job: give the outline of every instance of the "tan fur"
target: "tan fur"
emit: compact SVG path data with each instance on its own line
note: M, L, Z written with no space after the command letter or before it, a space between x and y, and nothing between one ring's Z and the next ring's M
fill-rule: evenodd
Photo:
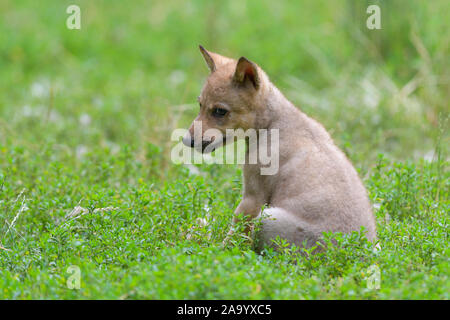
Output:
M202 121L203 131L214 127L225 133L226 128L279 129L280 144L279 157L279 172L274 175L260 175L260 164L245 164L243 168L244 187L242 200L235 211L235 215L242 213L252 218L259 216L264 205L270 208L264 212L273 218L264 218L260 236L263 244L268 244L278 235L299 246L305 241L309 247L320 239L322 233L326 231L349 233L354 230L359 231L361 226L366 227L366 235L369 240L376 238L375 221L365 189L354 168L343 152L338 149L323 126L303 113L284 97L280 91L270 82L268 77L260 67L244 58L238 61L201 49L211 71L199 98L201 109L196 121ZM211 109L218 105L226 106L230 111L224 119L214 119L211 115ZM236 75L237 69L242 74ZM193 134L192 125L189 132Z

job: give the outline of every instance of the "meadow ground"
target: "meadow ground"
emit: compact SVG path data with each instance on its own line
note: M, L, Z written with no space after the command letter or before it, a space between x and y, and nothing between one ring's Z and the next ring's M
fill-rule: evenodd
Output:
M260 1L135 1L125 4L119 1L27 1L4 0L0 2L0 299L108 299L209 299L448 299L450 290L449 273L449 224L448 117L450 93L449 1L300 1L296 2ZM243 55L261 65L284 94L307 114L323 123L335 140L353 162L368 189L376 217L381 250L376 250L359 233L338 237L340 244L323 254L299 256L282 243L280 252L265 250L260 256L252 250L251 241L237 233L228 247L221 246L240 196L242 170L236 165L202 165L191 167L171 163L172 130L187 127L198 111L196 99L208 71L196 45L236 58ZM382 30L366 29L367 7L371 4L380 4ZM67 5L78 4L81 9L81 30L66 29ZM78 269L81 288L71 288Z

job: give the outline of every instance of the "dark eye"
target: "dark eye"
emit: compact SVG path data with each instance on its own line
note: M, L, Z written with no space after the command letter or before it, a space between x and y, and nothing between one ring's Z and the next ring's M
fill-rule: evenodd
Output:
M212 112L212 115L215 117L219 117L217 118L224 117L228 112L228 110L221 108L214 108Z

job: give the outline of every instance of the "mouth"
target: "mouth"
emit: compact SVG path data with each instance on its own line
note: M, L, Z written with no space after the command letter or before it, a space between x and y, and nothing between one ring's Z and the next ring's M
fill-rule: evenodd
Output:
M227 139L225 135L220 139L215 139L215 137L212 138L212 141L208 141L202 140L199 142L195 141L195 140L190 138L190 136L186 136L182 141L185 146L193 148L197 151L203 153L209 153L213 152L227 143Z
M226 144L226 137L224 137L220 140L206 141L201 141L201 143L197 144L196 143L192 141L189 146L200 152L205 154L213 152L219 148Z
M225 139L221 139L223 140L215 141L216 140L210 141L202 141L201 148L201 152L204 153L209 153L213 152L224 145Z

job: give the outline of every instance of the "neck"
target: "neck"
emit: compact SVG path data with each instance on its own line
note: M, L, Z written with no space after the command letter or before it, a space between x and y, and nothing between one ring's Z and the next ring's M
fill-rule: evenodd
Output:
M269 82L264 89L265 90L260 92L261 96L258 113L257 121L254 128L257 129L257 144L259 153L260 143L267 146L267 150L272 150L273 145L274 152L270 151L271 157L276 157L281 161L289 156L293 150L290 150L292 146L283 144L282 141L290 141L292 135L296 135L301 134L305 119L302 113L292 103L288 101L278 89ZM246 139L246 163L249 163L249 154L255 152L256 149L249 150L249 139ZM261 164L258 156L258 164ZM264 132L260 132L261 128ZM260 142L263 137L264 140ZM264 136L259 135L262 133Z
M280 134L283 129L299 123L299 119L302 116L302 112L293 105L270 81L269 84L262 93L264 96L261 107L262 112L261 121L257 125L258 128L263 129L280 129Z

